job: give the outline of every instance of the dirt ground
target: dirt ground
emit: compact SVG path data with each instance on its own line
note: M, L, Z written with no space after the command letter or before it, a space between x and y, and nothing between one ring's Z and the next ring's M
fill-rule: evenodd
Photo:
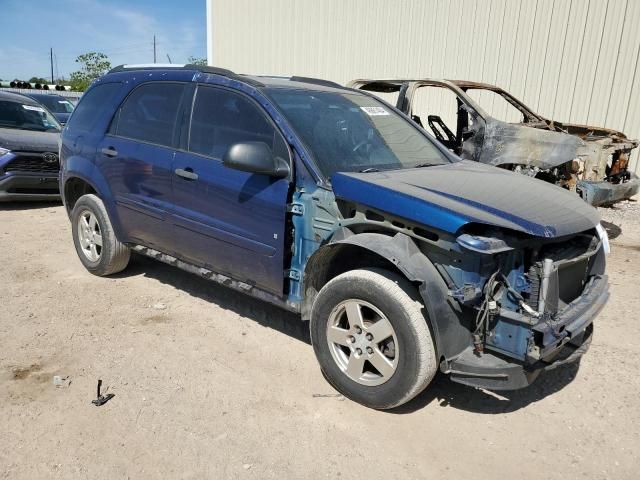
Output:
M545 374L530 389L496 394L460 386L440 376L428 390L397 412L373 412L338 395L321 375L308 340L307 327L290 314L151 260L136 256L127 271L112 278L98 278L85 271L76 257L65 212L60 205L0 205L0 478L16 479L145 478L227 478L498 479L638 479L640 466L640 388L638 334L640 327L640 203L628 202L617 208L601 210L612 237L612 252L607 263L613 296L597 322L593 345L578 367L570 366ZM101 408L91 404L99 377L104 390L116 396ZM53 375L69 377L62 387L53 386Z

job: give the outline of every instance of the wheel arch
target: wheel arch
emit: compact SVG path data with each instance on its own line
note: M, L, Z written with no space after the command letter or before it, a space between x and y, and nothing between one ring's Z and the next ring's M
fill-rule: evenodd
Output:
M463 314L458 303L450 297L448 288L432 261L420 250L412 238L402 233L391 235L380 233L367 233L353 234L350 230L343 228L335 234L331 242L317 250L307 263L304 276L304 297L301 308L302 319L308 320L316 297L323 285L336 276L350 270L366 267L378 267L397 272L417 287L427 314L425 317L432 332L438 358L451 358L457 355L468 346L470 339L470 331L462 324Z
M96 182L90 179L86 176L77 172L72 173L68 172L63 178L63 183L61 186L61 196L69 218L78 199L85 194L94 194L103 201L116 236L120 239L124 239L123 232L115 206L115 202L106 185L100 185L105 182Z

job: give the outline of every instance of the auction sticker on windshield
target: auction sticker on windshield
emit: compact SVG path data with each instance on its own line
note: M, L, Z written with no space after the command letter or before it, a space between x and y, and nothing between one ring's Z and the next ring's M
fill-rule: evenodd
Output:
M384 108L375 106L362 106L360 107L367 115L372 116L374 116L389 115L389 111L388 113Z

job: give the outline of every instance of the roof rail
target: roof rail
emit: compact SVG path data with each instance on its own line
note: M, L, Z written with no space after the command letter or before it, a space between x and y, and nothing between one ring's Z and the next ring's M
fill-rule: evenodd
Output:
M288 80L298 82L315 84L330 87L344 89L345 87L335 82L327 80L310 77L298 76L291 76Z
M115 73L136 70L172 69L179 70L194 70L202 73L219 75L243 82L258 87L264 86L263 84L253 79L237 74L230 70L218 67L197 65L193 64L125 64L114 67L107 73Z

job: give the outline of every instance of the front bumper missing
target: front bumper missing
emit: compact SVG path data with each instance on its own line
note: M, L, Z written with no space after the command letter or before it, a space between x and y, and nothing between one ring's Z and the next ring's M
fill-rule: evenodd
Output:
M577 184L577 187L580 192L583 199L588 203L594 206L608 205L631 198L640 191L640 179L636 174L631 174L631 179L623 183L613 184L606 181L593 182L580 180Z
M449 361L442 361L441 370L450 375L451 380L466 385L493 390L516 390L530 385L542 371L554 369L562 365L576 362L588 350L593 334L593 321L603 308L609 296L607 276L595 277L582 295L566 308L554 322L554 327L561 332L553 349L546 348L542 355L542 359L533 364L527 364L486 350L480 355L476 354L471 345L457 357Z

